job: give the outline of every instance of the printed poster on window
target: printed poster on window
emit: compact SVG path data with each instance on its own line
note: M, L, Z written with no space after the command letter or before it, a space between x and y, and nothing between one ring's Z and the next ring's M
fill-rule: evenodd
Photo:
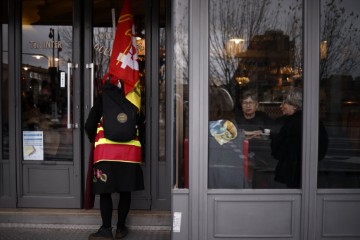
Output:
M44 160L44 144L43 131L23 131L23 159L26 160Z
M222 145L229 142L229 141L234 140L237 136L237 129L235 125L231 121L221 119L223 120L211 121L209 123L210 133L220 145Z

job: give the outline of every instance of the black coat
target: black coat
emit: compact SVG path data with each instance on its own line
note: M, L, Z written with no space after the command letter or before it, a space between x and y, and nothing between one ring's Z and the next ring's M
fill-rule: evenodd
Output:
M93 142L95 138L97 130L98 124L99 123L102 116L103 111L102 108L102 98L100 95L94 102L94 104L90 111L87 119L85 125L85 131L88 137L90 142Z
M142 170L140 164L136 164L124 162L101 161L90 167L90 176L92 183L92 190L94 194L109 193L127 191L144 190L144 183ZM85 125L85 131L90 141L90 142L94 142L96 136L98 124L103 114L103 107L102 96L99 96L95 101L93 106L90 111L87 119ZM97 170L107 174L107 181L92 181L93 175L93 170ZM91 159L88 161L92 162L94 160Z
M271 133L271 149L273 157L278 160L278 163L275 170L275 180L279 182L284 183L291 188L300 188L301 170L301 161L302 139L302 111L297 111L292 115L283 117L283 125L280 130L278 134Z
M273 157L278 160L278 163L275 170L275 180L278 182L285 183L288 188L300 188L301 178L302 143L302 111L298 111L291 115L282 117L283 125L278 133L271 133L271 149ZM319 128L319 150L318 157L320 161L326 154L328 146L328 135L322 123L320 121Z
M119 128L122 127L120 133L130 137L136 133L135 126L138 122L137 109L133 104L126 100L123 89L119 89L118 87L114 85L107 81L102 88L102 94L95 100L94 104L89 113L87 120L85 124L85 130L91 143L93 141L96 135L98 124L101 118L105 115L105 118L107 118L106 122L103 122L103 126L105 130L105 137L114 141L129 141L127 140L119 140ZM116 117L121 112L128 114L128 117L124 124L119 124L119 123ZM111 131L107 130L105 129L111 129Z

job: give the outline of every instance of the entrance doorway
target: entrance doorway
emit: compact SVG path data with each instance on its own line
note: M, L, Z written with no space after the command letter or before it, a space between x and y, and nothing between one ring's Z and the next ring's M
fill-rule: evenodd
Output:
M18 207L77 208L81 208L90 148L90 144L82 129L94 99L100 94L102 76L107 73L115 29L123 1L87 1L83 4L78 0L48 1L43 4L36 4L28 0L22 0L22 39L21 64L22 68L21 89L21 122L20 127L19 156L17 160L18 192ZM170 210L170 175L167 171L169 164L165 157L165 54L165 1L151 1L139 0L132 3L138 48L142 94L142 110L146 118L146 125L141 131L143 142L143 169L145 180L145 190L133 193L132 209L145 209Z

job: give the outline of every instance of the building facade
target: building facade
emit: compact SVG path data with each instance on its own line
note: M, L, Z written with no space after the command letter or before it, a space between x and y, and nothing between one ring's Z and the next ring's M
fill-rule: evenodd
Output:
M173 239L360 239L360 107L359 102L360 68L360 6L357 0L286 0L203 0L191 1L171 0L132 1L139 60L142 95L142 110L146 118L146 124L140 128L143 150L143 170L145 177L145 190L133 194L132 209L165 210L173 213ZM116 23L121 9L122 1L40 1L17 0L2 1L1 50L1 109L0 208L82 208L90 148L90 144L84 132L84 123L94 100L101 92L101 77L107 72ZM283 118L285 105L296 106L300 117L295 129L296 135L286 133L287 138L276 148L274 136L283 134L289 117ZM300 101L293 101L285 96L294 91L301 93ZM256 121L243 117L256 108ZM290 183L278 176L280 170L295 182ZM259 118L265 114L272 120L266 121ZM247 99L247 91L256 94ZM327 137L321 138L323 126ZM326 150L324 154L319 154L324 145ZM280 162L287 166L282 168Z

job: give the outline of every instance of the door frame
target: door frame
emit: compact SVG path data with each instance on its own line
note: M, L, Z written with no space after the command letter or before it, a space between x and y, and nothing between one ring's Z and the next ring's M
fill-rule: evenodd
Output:
M171 155L166 150L167 149L170 135L168 125L170 125L170 121L168 117L171 112L171 101L168 101L168 97L170 93L169 89L171 78L171 61L170 54L171 48L169 47L170 39L170 24L171 6L170 1L165 0L165 15L166 63L166 79L165 88L166 97L165 124L165 137L165 161L159 161L159 154L160 126L159 122L160 104L159 96L160 92L159 82L160 56L159 58L160 46L159 36L160 22L159 18L160 14L160 0L154 0L145 2L148 4L152 2L148 9L151 9L151 13L146 22L151 23L146 25L146 31L150 33L146 37L147 46L151 46L151 48L146 48L146 68L150 70L146 78L146 91L152 93L146 95L146 103L151 103L146 105L146 115L151 117L151 123L147 125L146 142L151 144L147 147L146 155L147 159L151 159L151 186L152 208L158 210L171 210Z
M148 123L146 127L146 142L150 144L146 149L145 158L149 160L146 167L147 177L144 184L148 184L146 197L139 200L145 202L145 207L138 207L136 201L132 202L135 208L140 208L158 210L170 210L171 206L170 200L171 196L171 172L170 161L171 154L166 147L166 159L160 172L159 168L157 139L159 139L158 108L159 99L151 96L160 92L157 82L159 76L158 65L150 62L158 62L159 44L158 34L159 28L159 0L146 1L146 44L151 47L146 48L146 88L147 92L146 101L146 114L148 118ZM73 73L74 118L80 127L74 130L73 141L75 150L73 164L77 165L75 187L76 200L65 208L81 208L83 204L83 198L90 147L87 139L83 131L84 123L90 109L90 87L86 79L90 79L90 73L85 64L91 62L92 56L92 1L73 0L73 11L78 10L73 16L73 62L79 66ZM9 189L9 194L0 198L1 207L35 207L36 201L32 198L28 205L23 201L22 188L22 134L21 105L17 104L21 102L21 83L10 79L21 79L21 70L22 63L21 59L22 33L22 0L9 1L9 23L8 27L9 53L9 94L9 109L15 109L9 117L9 160L2 163L9 176L2 186ZM166 15L167 20L166 33L166 44L170 48L170 18L171 14L169 0L167 4ZM50 198L43 198L49 203L41 206L50 208L65 207ZM166 117L167 123L171 112L171 106L169 102L166 106ZM166 78L171 80L170 68L171 64L166 62L167 69ZM171 126L167 124L165 130L167 143L170 137L168 133ZM165 186L163 196L159 197L159 186ZM167 183L159 185L159 175L163 175L161 181L165 178ZM165 100L170 101L168 93ZM169 84L167 84L166 88L169 93ZM167 57L169 60L170 52Z
M16 187L16 164L15 160L16 156L16 145L15 147L16 139L15 116L11 114L9 110L8 120L9 124L8 134L9 134L9 159L1 159L0 165L3 170L2 175L1 187L3 190L2 194L5 194L0 197L0 206L5 207L16 207L17 196ZM16 82L11 80L15 79L19 79L20 75L16 70L19 65L17 65L16 58L19 54L19 42L18 38L20 31L11 30L15 29L18 24L19 15L19 11L10 11L14 9L16 5L15 1L8 1L8 10L9 8L8 17L8 66L8 109L15 109L15 113L19 111L16 111L16 94L15 90L16 86ZM3 29L1 29L1 50L3 50L2 47ZM4 146L2 144L1 148Z

